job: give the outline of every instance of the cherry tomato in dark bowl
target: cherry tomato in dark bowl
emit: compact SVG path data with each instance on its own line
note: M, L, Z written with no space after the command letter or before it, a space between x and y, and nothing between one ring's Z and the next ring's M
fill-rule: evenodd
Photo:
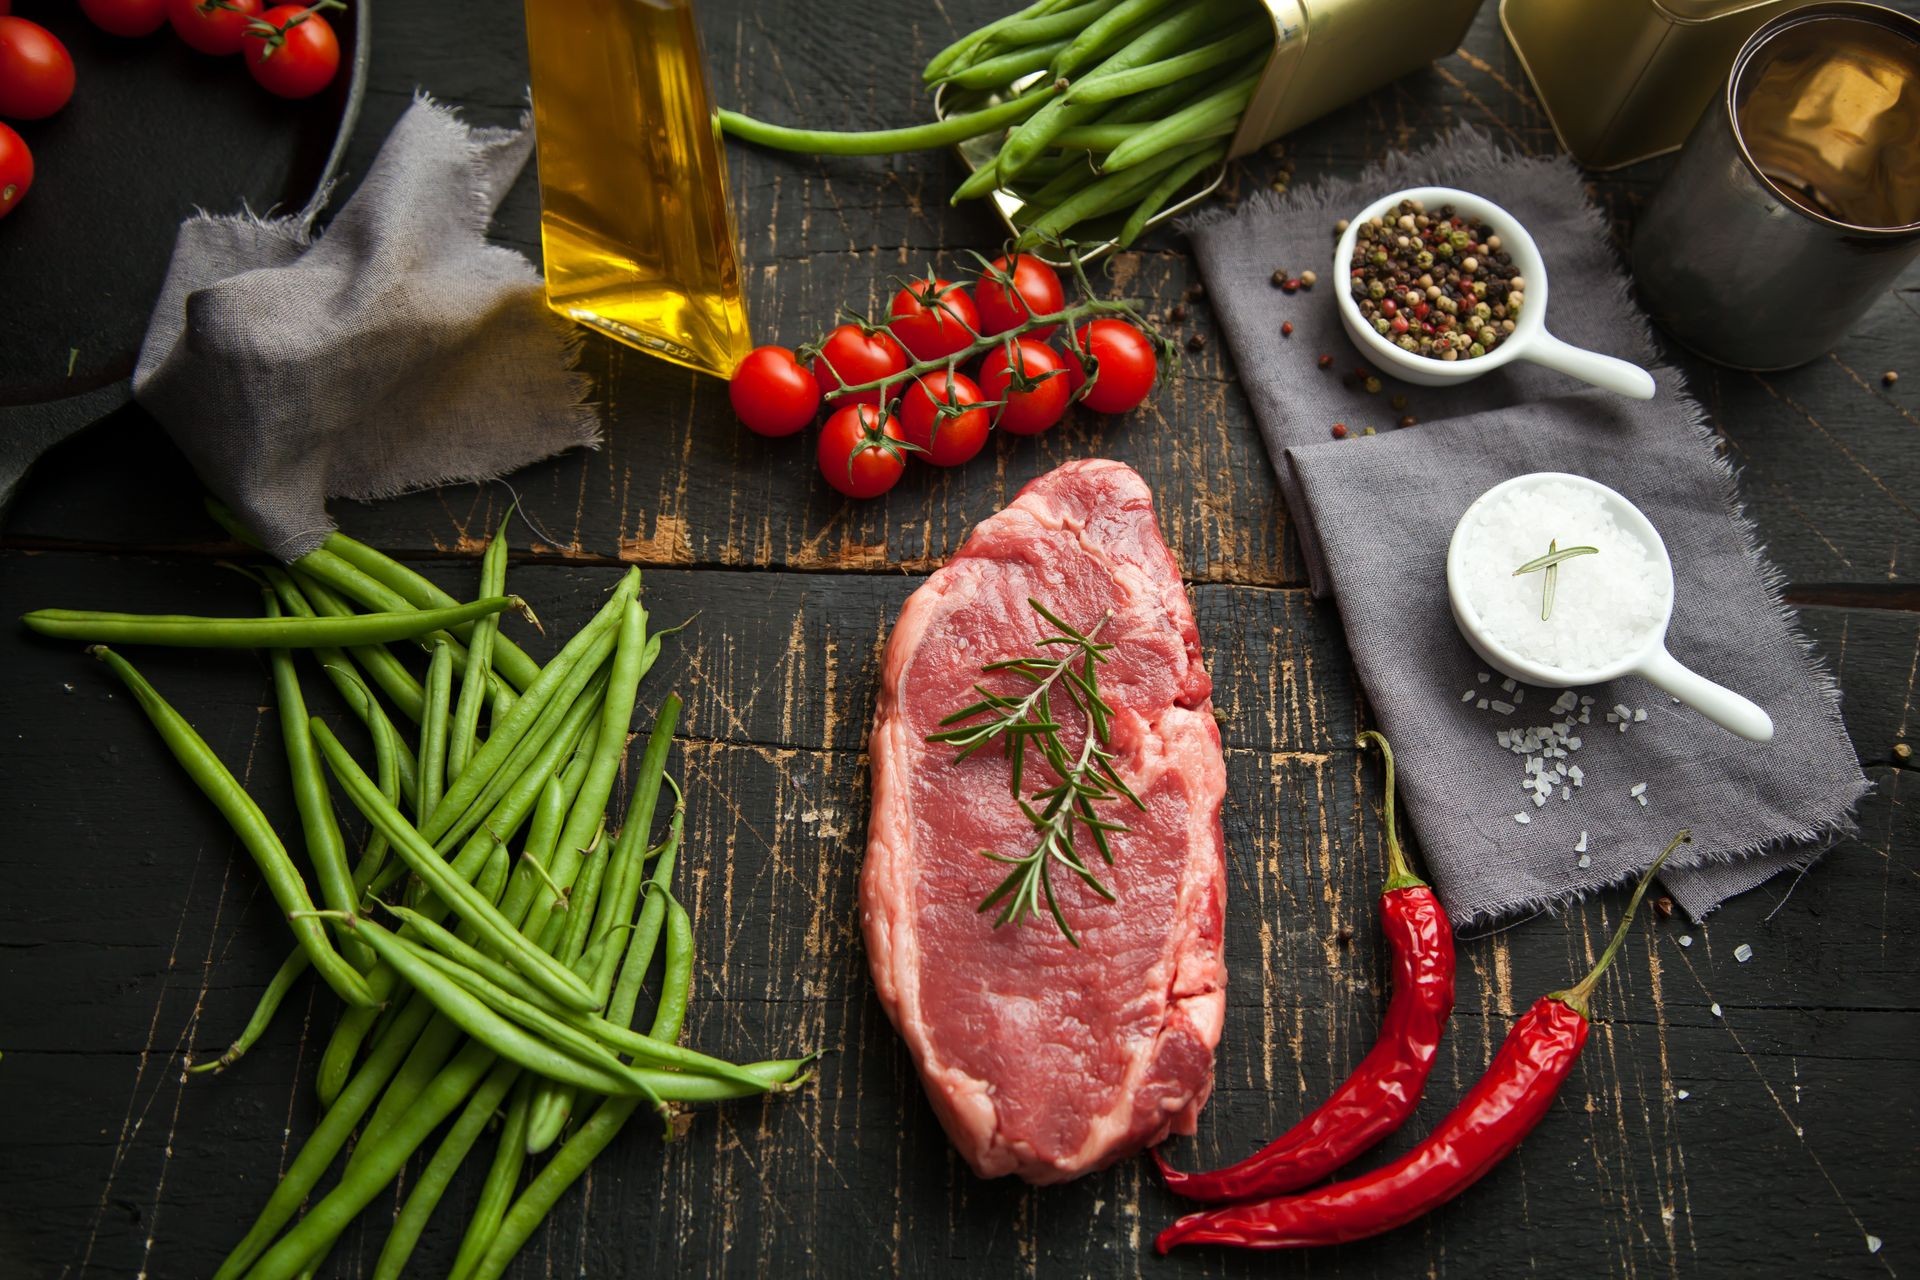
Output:
M812 421L820 405L821 392L813 376L798 361L791 350L777 345L757 347L744 358L729 382L729 398L735 412L743 424L756 433L767 437L784 437L801 431Z
M940 278L930 278L915 281L895 295L889 308L889 326L901 343L918 361L942 360L969 346L980 334L980 316L972 298L962 286Z
M975 297L983 334L1003 334L1037 317L1057 313L1065 307L1064 291L1058 275L1049 265L1030 255L1018 253L1011 260L1005 255L994 260L975 285ZM1053 333L1057 326L1044 326L1023 336L1043 341Z
M167 0L79 0L79 7L93 25L110 34L125 37L142 37L151 34L167 22Z
M1066 361L1073 390L1079 394L1084 387L1083 402L1097 412L1115 414L1130 411L1143 402L1151 391L1157 374L1157 360L1152 344L1140 330L1122 320L1102 316L1076 330L1079 347L1091 356L1095 370L1090 381L1086 363L1075 353L1069 352Z
M229 56L240 52L248 25L263 12L263 0L168 0L167 18L175 33L185 44L199 52L214 56Z
M248 72L256 82L276 96L298 100L317 94L331 82L339 66L340 52L336 35L323 17L297 5L281 5L264 11L257 23L250 24L243 36L242 50Z
M903 438L918 448L926 460L938 466L956 466L971 460L984 446L992 420L989 409L980 406L985 399L979 386L963 374L935 371L916 380L903 397L899 413Z
M995 414L994 426L1016 434L1039 434L1054 425L1063 416L1072 394L1064 360L1051 346L1023 337L1002 345L987 355L980 369L979 384L987 400L1003 402Z
M906 447L902 441L897 419L867 404L851 404L831 414L824 426L817 445L817 460L822 475L832 487L850 498L865 499L879 496L893 487L904 472Z
M42 119L60 110L70 99L75 83L75 67L69 52L59 39L37 24L24 18L0 16L0 117L23 120Z
M4 218L18 206L32 185L34 173L33 159L25 143L16 132L4 123L0 123L0 218Z
M908 361L899 344L885 332L864 330L861 326L851 323L838 325L820 346L811 367L823 397L843 386L857 386L904 370ZM856 403L879 406L881 390L876 388L849 394L834 401L837 406Z

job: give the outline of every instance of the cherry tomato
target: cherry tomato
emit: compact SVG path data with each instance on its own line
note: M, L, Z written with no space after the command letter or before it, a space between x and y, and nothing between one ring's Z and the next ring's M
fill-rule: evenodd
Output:
M857 324L841 324L831 332L812 363L812 371L823 396L845 385L857 385L899 372L907 366L906 357L899 344L883 331L866 332ZM877 388L847 395L834 402L837 406L857 403L880 406L881 390Z
M1064 291L1057 273L1045 263L1030 255L1018 254L1010 261L1005 255L995 260L975 285L975 296L984 334L998 334L1017 327L1032 318L1058 312L1065 307ZM1052 334L1057 326L1046 326L1023 336L1043 341ZM1002 279L1011 280L1011 289Z
M739 365L729 383L729 399L739 420L755 433L770 437L783 437L799 432L811 422L820 405L821 395L818 383L787 348L771 344L754 349Z
M167 0L79 0L79 7L93 25L111 34L124 37L143 37L159 29L167 20Z
M270 92L286 99L301 99L317 94L331 82L338 68L340 52L336 36L324 18L297 5L282 5L266 10L258 20L275 30L269 37L258 24L250 25L242 39L246 68L255 81Z
M923 451L920 456L938 466L957 466L977 456L985 442L991 425L991 412L985 408L970 408L984 400L980 387L964 375L936 371L916 380L903 397L899 414L902 437Z
M995 414L995 427L1018 434L1039 434L1052 426L1062 418L1072 393L1064 361L1053 348L1027 337L1013 340L1020 376L1017 380L1005 344L989 353L981 365L979 382L986 399L1004 402ZM1032 384L1022 390L1015 382Z
M177 36L190 47L201 53L217 56L229 56L240 52L248 23L263 12L263 0L168 0L167 12L168 20Z
M1090 354L1096 365L1093 378L1082 399L1089 408L1108 414L1128 412L1143 402L1152 389L1157 372L1157 360L1151 343L1137 328L1121 320L1103 317L1093 320L1076 331L1081 348ZM1071 353L1066 361L1072 386L1076 393L1089 382L1084 362Z
M942 359L969 346L980 332L980 317L973 300L963 287L943 279L934 278L916 281L896 294L889 309L890 327L910 353L919 361Z
M46 29L23 18L0 16L0 116L27 120L44 118L60 110L71 97L75 81L74 62L64 45Z
M19 135L4 123L0 123L0 218L6 217L22 200L32 185L34 169L31 153Z
M821 473L832 487L849 497L864 499L879 496L893 487L904 473L905 461L898 420L864 403L848 405L832 414L824 426L816 450Z

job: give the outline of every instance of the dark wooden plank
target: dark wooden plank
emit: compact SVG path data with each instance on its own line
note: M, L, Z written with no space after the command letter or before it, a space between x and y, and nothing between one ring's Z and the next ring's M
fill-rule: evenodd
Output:
M1159 1264L1142 1249L1178 1208L1139 1164L1045 1191L975 1180L951 1153L870 990L853 908L865 815L863 739L879 648L910 576L650 572L646 600L663 622L703 612L649 680L643 701L680 688L690 703L676 759L691 800L682 886L702 947L689 1040L738 1055L803 1047L827 1049L819 1083L795 1097L708 1115L674 1148L636 1129L561 1208L513 1273L934 1274L1404 1275L1415 1262L1438 1274L1613 1274L1716 1274L1792 1261L1807 1274L1870 1274L1910 1248L1900 1229L1920 1207L1907 1167L1920 1125L1911 975L1920 961L1912 772L1877 764L1861 832L1803 880L1749 894L1703 928L1648 917L1599 998L1594 1041L1550 1120L1514 1160L1458 1204L1390 1238L1311 1259L1196 1254ZM10 839L0 843L0 1014L12 1087L0 1092L0 1256L21 1274L207 1274L315 1119L311 1075L335 1002L303 986L254 1056L223 1077L182 1082L181 1054L216 1052L243 1020L287 943L251 866L95 663L11 629L1 638L0 777L8 778ZM1181 1159L1226 1160L1288 1123L1371 1045L1386 980L1370 917L1380 868L1377 772L1350 748L1361 710L1334 616L1296 591L1201 585L1194 596L1227 721L1232 981L1215 1097ZM1609 894L1559 918L1463 942L1459 1009L1429 1095L1399 1151L1471 1083L1518 1010L1590 963L1621 903ZM251 592L203 559L0 553L0 596L9 608L57 602L242 612ZM250 655L139 653L137 660L253 785L276 822L290 817L263 665ZM1911 717L1915 619L1833 610L1809 619L1849 689L1855 734L1883 739ZM577 626L618 573L611 567L528 566L514 580L557 633ZM383 1197L341 1245L335 1273L361 1274L376 1255L393 1202ZM459 1213L434 1224L418 1256L428 1272L451 1256ZM447 1203L464 1207L477 1185L470 1170ZM1867 1232L1889 1241L1880 1259L1866 1254Z
M806 440L764 443L732 424L720 385L590 336L584 358L608 423L604 449L527 469L513 483L558 553L675 566L770 565L806 570L871 571L932 567L1024 481L1066 458L1102 454L1132 462L1160 494L1167 533L1191 578L1269 586L1298 584L1302 574L1265 457L1219 341L1185 360L1180 377L1148 410L1115 421L1084 415L1041 440L1004 440L958 472L918 468L883 502L843 504L818 481ZM1876 305L1832 356L1786 375L1742 375L1681 358L1695 391L1744 475L1744 491L1778 561L1796 583L1912 583L1920 465L1909 443L1920 414L1920 368L1891 389L1878 376L1912 356L1920 267ZM895 275L914 273L930 258L1000 242L1003 230L981 207L948 208L958 162L946 153L875 159L819 159L729 148L753 314L760 338L795 344L825 328L838 305L883 309ZM922 99L915 69L926 54L1000 7L996 0L972 0L924 10L873 0L843 7L827 30L776 7L721 0L702 7L718 96L763 116L845 129L912 119ZM1465 122L1534 155L1552 152L1556 141L1488 5L1459 53L1301 131L1286 144L1296 183L1346 173ZM46 539L141 545L203 543L212 533L192 506L190 480L137 411L49 458L43 483L28 486L7 528L15 542ZM359 174L418 84L494 123L514 119L525 80L518 4L481 0L468 38L451 38L431 8L391 6L379 11L366 114L347 164ZM341 521L383 546L417 551L471 551L473 535L505 507L507 493L453 489L366 507L341 504ZM1112 264L1112 287L1166 308L1193 277L1180 236L1164 229ZM1667 164L1659 161L1594 179L1620 238ZM529 179L508 199L498 236L537 256L537 194ZM1265 187L1282 163L1263 155L1242 164L1229 185L1237 196ZM124 451L151 465L100 469L99 458ZM1204 304L1183 328L1211 333Z

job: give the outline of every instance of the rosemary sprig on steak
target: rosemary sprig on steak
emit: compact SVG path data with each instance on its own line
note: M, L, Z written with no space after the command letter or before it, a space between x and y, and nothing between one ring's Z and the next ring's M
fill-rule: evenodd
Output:
M1075 833L1085 832L1106 864L1114 863L1108 835L1129 830L1124 824L1097 816L1094 805L1123 798L1142 810L1144 806L1113 768L1111 755L1101 747L1109 738L1112 709L1098 694L1097 669L1113 646L1096 640L1112 613L1083 634L1031 596L1027 603L1056 631L1037 640L1038 653L986 663L982 674L1008 673L1029 685L1019 694L1000 693L976 683L981 700L946 717L928 741L957 745L956 763L998 739L1010 760L1010 791L1036 833L1032 848L1022 856L982 850L982 855L1011 869L979 906L981 913L1000 906L995 925L1018 924L1039 913L1042 901L1069 943L1080 945L1056 899L1050 872L1057 861L1109 902L1116 899L1081 855ZM1088 727L1080 751L1071 754L1062 740L1062 727L1054 712L1056 692L1084 716ZM1023 787L1029 744L1037 748L1055 781L1027 796Z

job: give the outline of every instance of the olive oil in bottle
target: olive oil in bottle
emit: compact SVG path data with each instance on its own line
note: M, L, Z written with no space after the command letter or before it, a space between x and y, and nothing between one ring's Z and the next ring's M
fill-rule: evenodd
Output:
M626 343L695 369L727 377L751 348L724 157L691 0L525 0L542 210L542 235L548 303L555 311Z

